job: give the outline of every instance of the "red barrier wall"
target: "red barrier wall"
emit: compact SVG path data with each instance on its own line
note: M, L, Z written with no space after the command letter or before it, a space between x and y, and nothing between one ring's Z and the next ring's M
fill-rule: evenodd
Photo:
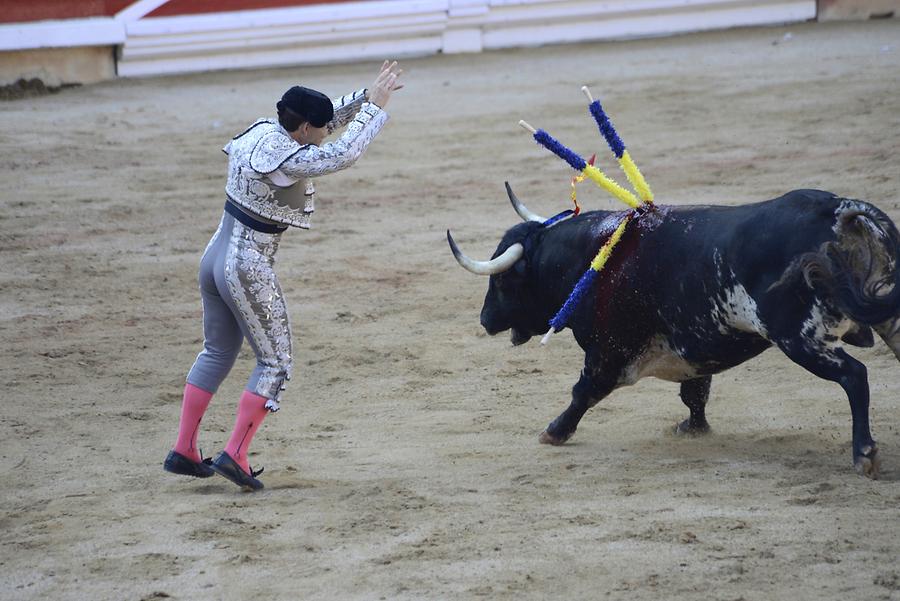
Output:
M337 3L350 1L354 0L212 0L171 0L147 16L151 17L209 13L272 8L280 8L305 5Z
M81 18L114 15L134 2L133 0L0 0L0 23L11 23L58 19ZM146 16L169 16L241 10L248 10L343 2L352 0L171 0Z
M0 23L11 23L56 19L81 18L110 15L131 3L127 0L0 0Z

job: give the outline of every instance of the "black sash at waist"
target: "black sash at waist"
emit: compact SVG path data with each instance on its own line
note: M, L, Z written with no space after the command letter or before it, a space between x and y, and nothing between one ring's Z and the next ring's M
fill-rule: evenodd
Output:
M275 224L265 223L254 218L239 208L232 202L226 200L225 205L225 211L246 226L257 231L270 234L281 233L288 229L287 226L283 226Z

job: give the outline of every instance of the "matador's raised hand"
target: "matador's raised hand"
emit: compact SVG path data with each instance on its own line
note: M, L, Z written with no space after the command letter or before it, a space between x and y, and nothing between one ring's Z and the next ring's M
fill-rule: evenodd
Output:
M382 65L379 73L371 87L367 90L368 100L383 109L389 100L393 92L402 88L403 84L399 82L399 78L403 71L399 69L396 61L390 62L386 60Z

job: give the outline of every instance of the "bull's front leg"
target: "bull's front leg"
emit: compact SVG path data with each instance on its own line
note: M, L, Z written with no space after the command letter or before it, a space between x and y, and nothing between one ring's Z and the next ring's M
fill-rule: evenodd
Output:
M580 378L572 390L572 400L568 408L555 418L541 434L539 440L542 444L560 445L566 442L574 433L581 419L587 411L605 397L615 388L616 378L605 377L606 371L586 366L583 370Z

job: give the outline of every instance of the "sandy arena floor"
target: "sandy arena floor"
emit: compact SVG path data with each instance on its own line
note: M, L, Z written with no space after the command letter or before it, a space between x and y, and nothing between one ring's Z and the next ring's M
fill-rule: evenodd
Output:
M651 379L618 391L587 415L573 441L557 449L537 444L538 433L566 406L583 357L570 334L512 349L506 336L486 337L477 321L487 282L458 268L446 245L447 227L470 255L487 258L516 217L504 196L505 179L537 213L551 214L568 207L570 169L539 147L516 125L519 118L543 127L614 175L618 172L586 110L579 87L587 82L606 108L662 203L748 203L807 186L870 200L900 222L900 20L745 30L659 39L404 60L406 87L390 101L391 122L356 167L320 181L314 231L289 231L279 253L279 271L294 321L298 364L281 413L267 420L253 446L252 464L266 467L264 492L247 495L222 478L194 482L164 473L160 465L175 437L183 379L202 343L196 264L221 215L226 160L219 148L258 116L268 115L283 89L299 81L336 95L371 83L377 64L226 73L110 83L0 104L0 257L3 408L0 417L0 598L5 600L482 599L774 600L900 599L900 366L884 344L852 352L870 368L873 431L885 462L882 481L861 479L851 468L849 407L840 388L802 371L775 350L713 379L709 437L683 440L668 433L687 413L673 384ZM245 352L208 412L200 442L207 455L219 451L227 437L252 357ZM579 196L588 209L616 207L599 189L583 184Z

